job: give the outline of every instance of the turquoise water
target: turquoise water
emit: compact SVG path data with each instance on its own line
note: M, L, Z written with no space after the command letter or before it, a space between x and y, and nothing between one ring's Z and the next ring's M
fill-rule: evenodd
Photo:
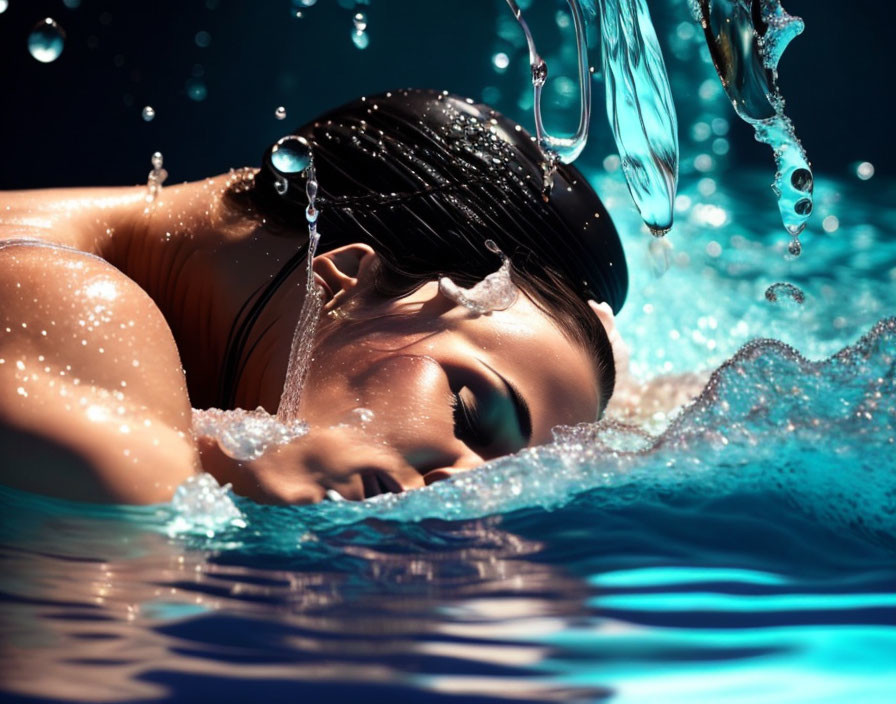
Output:
M803 257L788 258L772 196L755 188L760 175L746 173L707 196L685 186L669 271L656 279L645 236L626 238L635 286L619 320L639 375L716 368L708 390L691 408L652 426L657 436L604 425L559 431L558 442L406 496L297 508L270 508L237 501L246 525L211 532L165 505L141 509L88 507L1 491L3 689L7 696L44 699L193 700L197 693L227 701L251 698L401 701L826 702L886 702L896 694L896 479L894 462L896 323L875 323L896 310L896 256L890 183L819 179ZM642 227L619 172L592 174L622 227ZM805 303L765 300L765 288L782 280L800 286ZM822 222L837 216L838 229L826 233ZM781 341L743 344L760 336Z

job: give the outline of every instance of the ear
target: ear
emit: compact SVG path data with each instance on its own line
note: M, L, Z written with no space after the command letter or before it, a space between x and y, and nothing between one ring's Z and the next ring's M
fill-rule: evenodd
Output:
M628 373L630 353L627 345L622 338L616 326L615 317L609 304L605 302L598 303L589 299L588 304L603 326L613 350L617 377L621 378Z
M356 289L360 282L365 284L372 275L372 267L378 256L370 246L360 243L354 243L315 256L312 265L313 272L325 283L325 303L341 300Z

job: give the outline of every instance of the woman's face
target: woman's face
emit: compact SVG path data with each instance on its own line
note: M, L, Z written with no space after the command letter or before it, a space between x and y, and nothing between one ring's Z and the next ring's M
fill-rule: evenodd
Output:
M552 427L596 419L600 397L597 377L589 353L562 333L555 323L522 293L508 309L479 316L442 295L436 282L430 282L403 298L386 301L372 292L372 265L377 256L368 248L346 252L342 249L316 258L316 279L325 292L325 311L338 311L325 317L299 412L314 427L354 426L355 458L371 452L371 458L389 456L414 468L418 482L405 473L397 482L405 490L473 468L490 459L550 441Z

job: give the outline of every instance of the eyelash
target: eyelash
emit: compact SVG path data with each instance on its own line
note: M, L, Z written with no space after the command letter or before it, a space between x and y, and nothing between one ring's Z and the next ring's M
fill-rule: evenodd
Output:
M488 446L491 441L481 426L480 415L478 409L467 404L461 396L462 389L453 394L453 405L455 428L455 435L469 446L482 448Z

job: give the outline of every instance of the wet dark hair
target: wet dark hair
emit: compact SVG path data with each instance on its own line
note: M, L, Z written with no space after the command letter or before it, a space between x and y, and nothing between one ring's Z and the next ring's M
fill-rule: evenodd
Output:
M573 341L583 346L593 358L601 393L601 413L612 393L615 381L612 351L606 332L586 300L607 301L615 313L621 309L627 289L627 269L619 237L599 197L575 167L559 164L549 196L545 199L543 156L531 136L517 124L487 106L443 92L403 90L358 99L294 130L311 145L319 188L319 253L359 241L371 245L381 257L374 288L382 296L399 297L444 274L468 287L496 269L497 259L483 244L489 238L511 259L514 282ZM226 201L243 212L264 220L267 228L284 236L307 238L304 210L307 204L304 173L284 174L273 165L271 144L252 183L230 189ZM219 408L231 407L242 364L251 351L244 348L253 324L274 293L303 261L307 250L302 246L273 280L246 303L232 329L224 363Z

